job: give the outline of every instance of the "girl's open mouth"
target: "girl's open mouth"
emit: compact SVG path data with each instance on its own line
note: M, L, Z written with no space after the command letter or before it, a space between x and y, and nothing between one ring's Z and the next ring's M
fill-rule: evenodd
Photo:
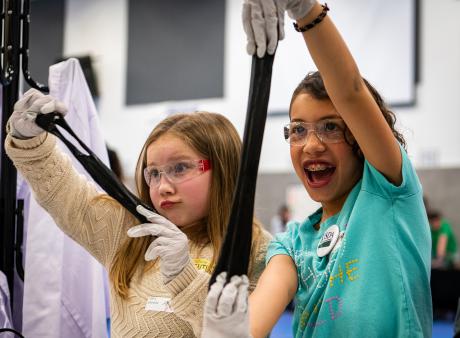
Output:
M318 163L312 164L304 167L304 169L307 179L309 185L314 188L318 188L322 187L326 185L330 182L335 171L336 167L329 164Z

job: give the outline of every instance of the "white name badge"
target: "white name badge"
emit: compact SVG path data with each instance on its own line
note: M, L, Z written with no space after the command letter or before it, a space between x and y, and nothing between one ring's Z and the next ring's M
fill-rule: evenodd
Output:
M317 249L317 253L318 257L323 257L330 253L334 247L338 240L340 231L338 225L332 225L326 230L318 244Z
M173 310L171 306L170 305L170 301L171 299L167 297L150 297L147 302L145 308L146 311L168 312L173 312Z

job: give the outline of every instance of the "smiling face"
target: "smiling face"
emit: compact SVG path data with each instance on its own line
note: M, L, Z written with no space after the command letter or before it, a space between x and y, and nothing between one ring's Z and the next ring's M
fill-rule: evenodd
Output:
M151 184L149 192L153 205L157 211L179 227L185 227L201 221L208 215L209 205L209 199L211 180L211 169L201 173L191 179L178 183L171 182L166 176L162 174L158 185ZM147 166L156 166L160 167L183 160L200 160L205 158L176 136L167 132L147 147Z
M324 212L323 217L328 217L340 211L349 193L356 183L362 177L363 164L353 152L351 147L345 140L335 143L322 143L315 133L311 132L307 138L307 143L302 146L290 145L291 159L297 175L301 180L311 198L322 204ZM314 99L309 94L301 93L293 100L290 113L291 121L314 123L325 119L340 118L331 101L327 99L321 100Z

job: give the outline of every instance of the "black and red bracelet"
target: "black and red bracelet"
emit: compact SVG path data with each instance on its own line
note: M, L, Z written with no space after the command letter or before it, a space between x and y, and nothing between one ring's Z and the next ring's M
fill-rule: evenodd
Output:
M329 6L328 8L327 3L323 4L325 5L321 5L323 9L321 13L311 22L301 27L299 27L297 23L294 22L293 24L294 28L297 32L305 32L309 30L321 22L327 14L327 11L329 11Z

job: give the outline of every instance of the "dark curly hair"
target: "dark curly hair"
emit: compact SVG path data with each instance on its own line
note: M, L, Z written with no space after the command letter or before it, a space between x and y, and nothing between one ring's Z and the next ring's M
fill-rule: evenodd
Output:
M308 73L306 77L301 81L294 91L291 100L289 110L289 116L291 111L292 105L295 99L299 94L308 93L318 100L323 100L330 99L325 87L319 71ZM402 134L395 129L396 118L394 113L389 109L381 96L377 91L364 77L363 80L380 109L385 119L392 131L394 136L406 151L406 142ZM346 141L352 146L354 153L358 155L359 158L363 159L363 156L358 144L356 141L352 142L346 137Z

